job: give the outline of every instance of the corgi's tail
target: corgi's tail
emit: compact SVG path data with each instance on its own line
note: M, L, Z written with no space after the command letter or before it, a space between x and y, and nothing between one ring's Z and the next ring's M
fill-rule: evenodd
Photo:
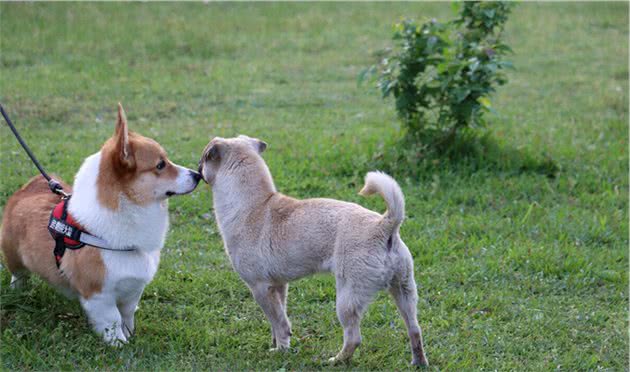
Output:
M365 184L359 193L361 196L368 196L377 193L383 197L387 205L387 211L384 215L384 218L390 220L396 228L400 226L404 218L404 209L405 207L404 196L400 187L394 179L388 175L382 172L368 172L365 178Z

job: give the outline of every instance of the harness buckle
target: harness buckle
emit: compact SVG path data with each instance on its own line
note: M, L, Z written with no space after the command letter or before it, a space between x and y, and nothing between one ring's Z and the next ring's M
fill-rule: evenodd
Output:
M62 185L57 181L56 180L51 178L48 182L48 185L51 191L56 194L61 195L63 199L68 199L70 196L70 194L66 193L63 189Z

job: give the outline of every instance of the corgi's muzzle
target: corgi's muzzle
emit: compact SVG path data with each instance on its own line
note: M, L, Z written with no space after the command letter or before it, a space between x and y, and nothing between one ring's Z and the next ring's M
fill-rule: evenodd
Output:
M202 178L200 174L192 170L178 166L179 174L177 178L176 186L176 190L169 190L165 193L167 197L175 195L182 195L187 194L193 191L197 186L199 182Z

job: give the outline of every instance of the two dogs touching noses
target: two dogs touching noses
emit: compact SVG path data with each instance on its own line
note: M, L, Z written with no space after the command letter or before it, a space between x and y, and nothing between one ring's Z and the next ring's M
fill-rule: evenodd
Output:
M287 316L288 282L319 272L331 272L336 278L336 312L343 329L343 347L330 362L349 360L361 342L360 324L363 313L378 291L386 289L391 293L407 328L414 365L428 365L423 348L422 333L417 320L417 294L412 257L399 232L404 216L404 196L396 181L384 173L372 172L367 174L361 195L379 194L387 203L387 212L382 215L353 203L321 198L301 200L285 196L276 190L271 174L261 155L267 147L265 142L245 136L212 139L204 149L196 172L172 163L163 148L155 141L129 130L124 111L120 103L115 131L98 152L85 159L75 178L67 211L83 229L107 241L115 250L104 250L89 246L65 252L58 269L51 251L55 243L46 228L51 209L60 201L59 196L50 193L43 177L35 177L9 198L3 216L0 243L7 266L12 275L11 287L22 286L30 273L35 273L68 296L78 298L93 328L108 344L121 345L134 333L134 315L144 288L155 275L168 228L168 197L193 192L201 178L212 187L214 211L226 251L234 268L249 288L272 326L272 350L285 350L290 347L291 325Z

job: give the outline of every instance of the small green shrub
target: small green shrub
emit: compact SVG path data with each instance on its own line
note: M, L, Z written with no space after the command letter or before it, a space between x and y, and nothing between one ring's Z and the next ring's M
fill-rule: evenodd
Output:
M511 63L503 59L511 49L500 39L512 5L504 2L467 2L453 4L458 12L457 18L447 23L440 23L433 19L421 25L409 20L397 24L394 36L396 47L382 58L380 64L373 66L364 73L378 73L378 85L384 97L394 96L397 113L407 127L407 135L415 142L437 147L447 144L459 129L485 125L484 113L492 110L488 97L498 86L506 83L505 68L511 68Z

